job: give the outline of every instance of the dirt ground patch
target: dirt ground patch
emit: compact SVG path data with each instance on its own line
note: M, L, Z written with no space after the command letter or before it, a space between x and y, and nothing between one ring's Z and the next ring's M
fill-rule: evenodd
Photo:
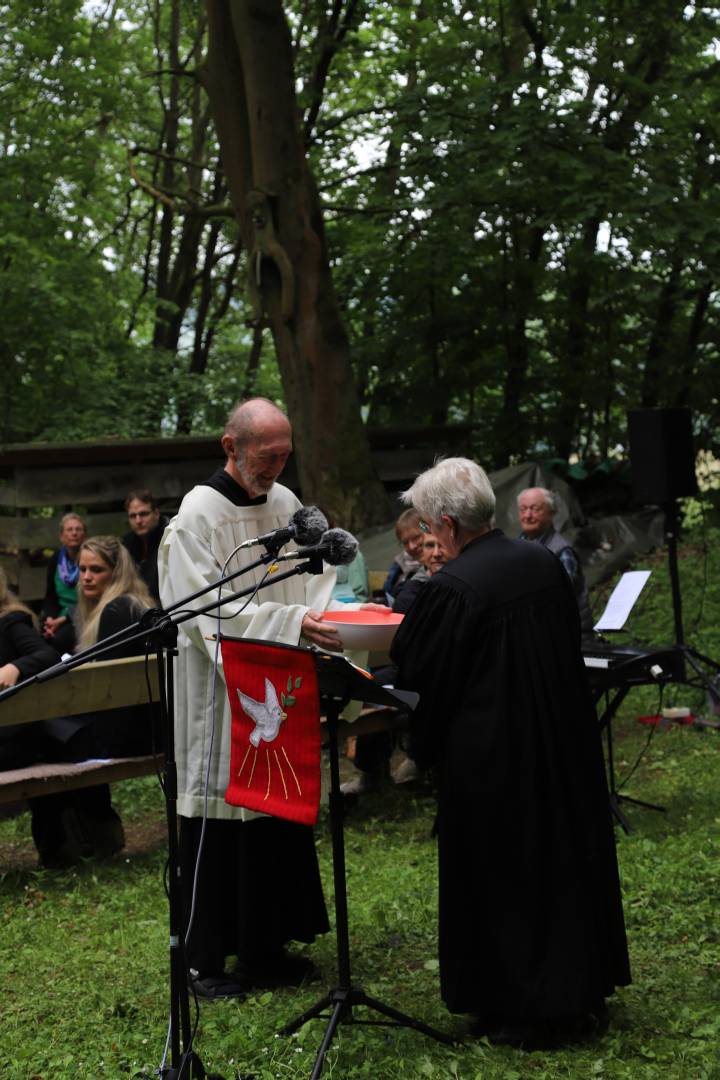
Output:
M152 816L123 821L126 843L124 848L114 856L115 859L130 858L149 854L165 846L167 841L166 826L163 819ZM28 872L37 868L37 852L30 837L21 840L0 842L0 874L11 872Z

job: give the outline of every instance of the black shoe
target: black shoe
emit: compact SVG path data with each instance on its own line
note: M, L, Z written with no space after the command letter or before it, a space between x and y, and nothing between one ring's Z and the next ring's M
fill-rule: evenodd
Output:
M510 1046L514 1048L529 1051L554 1048L557 1044L554 1037L554 1032L544 1023L507 1023L493 1027L478 1028L476 1033L485 1035L494 1044Z
M207 975L203 977L190 975L188 982L189 989L199 998L205 1000L213 1000L231 998L242 1000L246 998L248 986L235 975L228 975L224 974L218 975Z
M78 817L84 838L91 848L93 854L96 858L103 859L109 858L124 848L125 844L125 836L121 820L116 816L98 822L87 815L78 813Z
M490 1024L476 1020L471 1028L471 1033L476 1036L486 1036L493 1043L505 1045L528 1051L557 1049L565 1045L581 1042L600 1036L608 1030L608 1012L604 1002L588 1013L530 1022L514 1022Z
M270 989L283 986L299 986L320 976L311 959L282 950L281 952L255 959L251 962L239 961L234 974L249 985L257 988Z

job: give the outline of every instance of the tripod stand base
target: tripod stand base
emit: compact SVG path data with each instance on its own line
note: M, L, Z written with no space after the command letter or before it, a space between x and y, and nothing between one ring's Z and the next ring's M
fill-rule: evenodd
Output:
M137 1074L139 1080L156 1080L158 1076L163 1080L182 1080L186 1078L190 1080L225 1080L220 1074L206 1072L199 1057L191 1052L188 1062L177 1067L167 1067L157 1070L153 1074L145 1073Z
M317 1080L321 1075L325 1057L338 1027L342 1022L369 1025L383 1025L408 1027L418 1031L437 1041L450 1045L455 1041L449 1036L419 1021L368 995L359 987L335 987L307 1010L292 1020L280 1030L279 1034L287 1036L293 1033L309 1020L317 1018L328 1018L328 1023L316 1057L311 1080ZM353 1006L364 1006L387 1018L378 1020L366 1019L359 1020L352 1015ZM330 1010L329 1015L324 1013L326 1009Z
M613 816L623 829L627 835L632 831L628 820L620 808L620 803L625 802L647 809L659 812L667 812L667 808L662 806L612 792L609 799L610 807Z

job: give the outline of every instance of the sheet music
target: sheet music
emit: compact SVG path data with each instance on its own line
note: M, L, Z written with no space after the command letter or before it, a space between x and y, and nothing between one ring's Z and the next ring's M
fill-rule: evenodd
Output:
M621 630L651 574L649 570L639 570L624 573L610 596L605 609L599 620L594 627L594 631L613 630Z

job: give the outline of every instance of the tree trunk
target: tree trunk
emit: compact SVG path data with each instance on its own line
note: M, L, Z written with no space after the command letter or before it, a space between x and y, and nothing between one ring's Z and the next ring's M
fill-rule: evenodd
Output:
M264 313L271 327L288 409L294 430L299 478L305 501L322 503L336 519L352 529L389 520L389 504L372 465L366 432L362 424L346 334L341 319L329 268L320 201L306 160L296 98L290 34L280 0L206 0L209 26L208 55L200 73L209 95L221 146L223 164L247 251L252 255L258 238L245 202L251 190L263 192L271 209L275 240L281 245L292 269L294 294L291 317L283 318L281 277L276 258L262 257L259 290Z
M504 300L506 307L506 317L503 337L506 353L506 363L502 405L496 421L494 436L494 465L498 468L508 464L513 454L524 451L527 444L527 422L520 411L524 398L530 359L527 324L531 309L536 297L536 282L544 241L544 229L538 225L526 228L514 221L512 231L513 262L510 272L511 282L506 277ZM504 243L504 257L507 252L507 239Z
M696 386L695 367L701 335L714 285L712 281L707 281L698 289L688 331L684 352L681 358L679 377L679 384L673 404L677 406L688 406L691 402L691 394L694 386Z
M660 403L660 387L665 375L667 348L676 314L680 292L682 261L677 255L671 263L669 276L661 288L654 325L648 346L644 369L641 396L641 407L657 407Z

